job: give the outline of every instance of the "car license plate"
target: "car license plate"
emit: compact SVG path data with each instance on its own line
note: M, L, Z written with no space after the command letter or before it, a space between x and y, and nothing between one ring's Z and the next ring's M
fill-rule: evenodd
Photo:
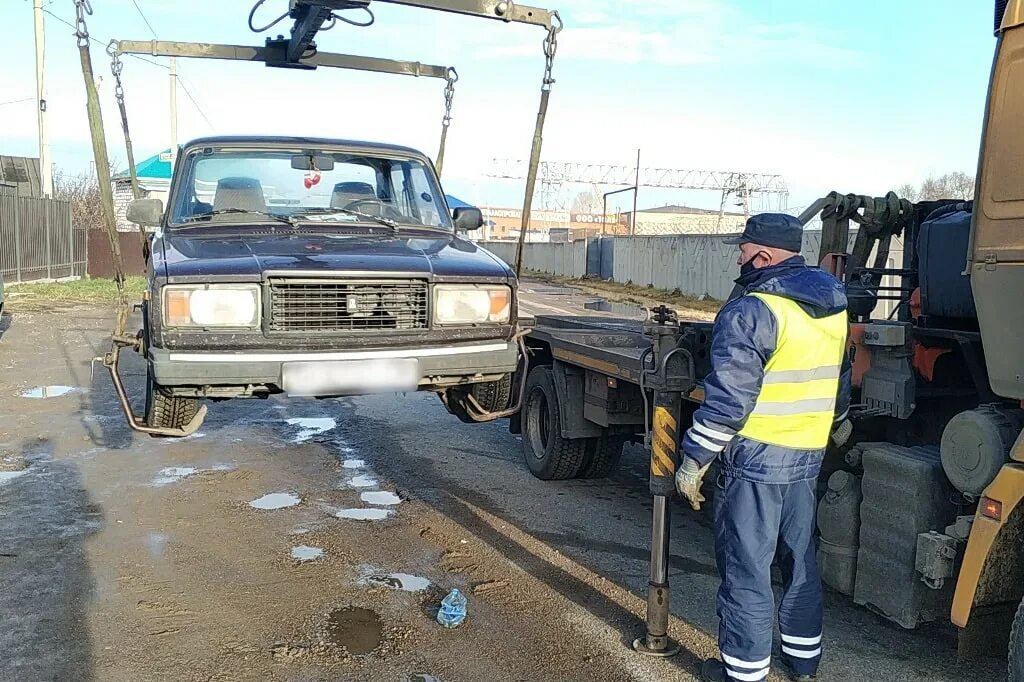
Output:
M342 361L309 361L284 363L282 371L282 388L290 396L304 397L356 395L397 392L416 390L420 377L418 361L414 358L382 359Z

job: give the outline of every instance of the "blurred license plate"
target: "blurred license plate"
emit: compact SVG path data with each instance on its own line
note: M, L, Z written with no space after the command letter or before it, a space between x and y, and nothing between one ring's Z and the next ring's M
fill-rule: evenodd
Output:
M291 396L319 396L352 395L409 391L416 389L420 378L418 362L415 358L397 358L368 360L289 362L284 364L282 372L282 389Z

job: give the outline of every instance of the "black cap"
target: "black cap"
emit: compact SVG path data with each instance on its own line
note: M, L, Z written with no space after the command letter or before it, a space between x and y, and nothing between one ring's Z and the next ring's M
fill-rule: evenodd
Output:
M762 213L748 218L743 233L738 236L725 239L724 243L733 245L747 243L752 243L768 247L777 248L799 253L802 247L803 227L796 217L788 214L778 213Z

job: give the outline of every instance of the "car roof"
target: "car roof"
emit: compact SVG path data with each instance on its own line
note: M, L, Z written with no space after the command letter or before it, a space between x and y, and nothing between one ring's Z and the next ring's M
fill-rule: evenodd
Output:
M247 136L213 136L194 139L182 146L187 149L196 147L233 145L254 146L264 144L274 146L321 147L338 147L374 151L426 158L424 154L418 150L408 147L397 145L366 141L330 138L287 136L264 136L251 135Z

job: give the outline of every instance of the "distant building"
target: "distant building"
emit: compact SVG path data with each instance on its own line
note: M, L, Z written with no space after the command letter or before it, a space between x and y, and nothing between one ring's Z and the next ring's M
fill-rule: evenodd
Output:
M172 172L172 159L170 149L137 163L136 168L141 198L156 198L163 201L166 209ZM138 226L127 221L126 216L127 205L133 198L129 171L125 169L112 178L117 230L123 232L138 230Z
M635 231L636 235L650 236L656 235L699 234L724 234L742 232L746 219L745 213L727 212L721 213L717 210L671 205L647 209L638 210ZM627 226L631 224L632 212L624 213L624 220Z
M39 198L43 196L40 172L40 163L38 158L6 156L0 155L0 195Z
M623 235L627 233L627 224L621 214L609 214L603 217L599 214L539 209L532 209L527 234L527 241L536 242L559 241L572 241L602 234L613 235ZM485 224L480 236L481 240L517 240L522 228L522 209L516 208L481 207L485 220Z

